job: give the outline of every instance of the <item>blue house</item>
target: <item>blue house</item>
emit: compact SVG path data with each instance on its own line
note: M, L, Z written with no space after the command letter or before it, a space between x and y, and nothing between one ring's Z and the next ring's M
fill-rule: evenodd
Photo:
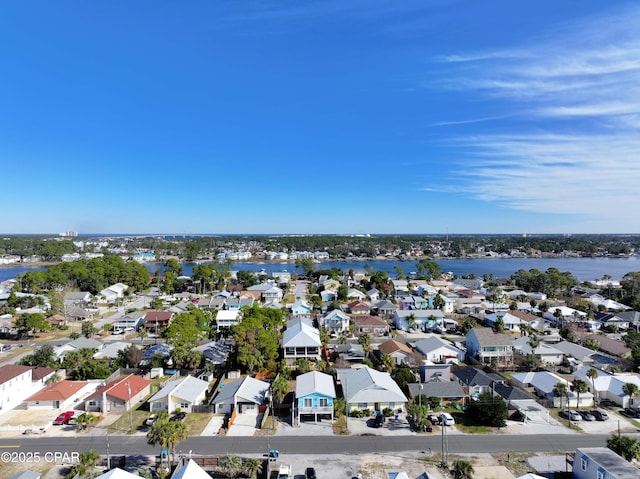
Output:
M327 302L331 302L336 300L337 298L337 293L331 290L325 290L320 293L320 294L322 301L326 303Z
M313 308L304 301L303 300L299 300L291 305L291 311L293 316L301 316L308 317L313 313Z
M333 401L336 396L333 376L316 371L311 372L298 376L296 380L295 403L297 422L300 423L301 418L313 416L315 423L320 418L325 417L330 418L333 422Z
M638 477L639 473L638 468L615 453L611 450L605 447L592 447L588 448L578 448L575 453L572 472L575 479L624 479Z

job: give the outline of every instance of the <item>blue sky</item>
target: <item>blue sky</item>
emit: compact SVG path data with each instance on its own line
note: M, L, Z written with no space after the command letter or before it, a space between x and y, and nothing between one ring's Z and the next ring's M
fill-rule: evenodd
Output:
M14 0L0 5L0 165L3 205L0 209L0 233L36 233L72 230L93 233L640 233L640 6L635 2L580 0L522 2L510 0L465 0L189 1L34 2Z

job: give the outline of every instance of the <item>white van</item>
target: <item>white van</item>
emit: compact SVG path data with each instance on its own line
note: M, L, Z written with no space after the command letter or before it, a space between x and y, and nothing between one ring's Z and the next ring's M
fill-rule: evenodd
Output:
M440 415L440 420L442 425L451 426L455 425L455 421L451 414L445 412Z

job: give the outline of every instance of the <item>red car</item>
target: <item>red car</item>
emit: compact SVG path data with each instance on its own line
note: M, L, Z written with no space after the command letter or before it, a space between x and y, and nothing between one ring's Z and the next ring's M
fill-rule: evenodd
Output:
M74 415L74 411L67 411L62 413L53 421L53 425L59 425L68 424L70 420Z

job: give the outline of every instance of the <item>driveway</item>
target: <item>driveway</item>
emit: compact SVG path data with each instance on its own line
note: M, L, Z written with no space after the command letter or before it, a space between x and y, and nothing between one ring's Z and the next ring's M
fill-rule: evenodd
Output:
M253 436L256 431L258 430L257 425L262 418L262 414L258 415L244 414L238 414L235 419L233 423L227 432L225 436Z

